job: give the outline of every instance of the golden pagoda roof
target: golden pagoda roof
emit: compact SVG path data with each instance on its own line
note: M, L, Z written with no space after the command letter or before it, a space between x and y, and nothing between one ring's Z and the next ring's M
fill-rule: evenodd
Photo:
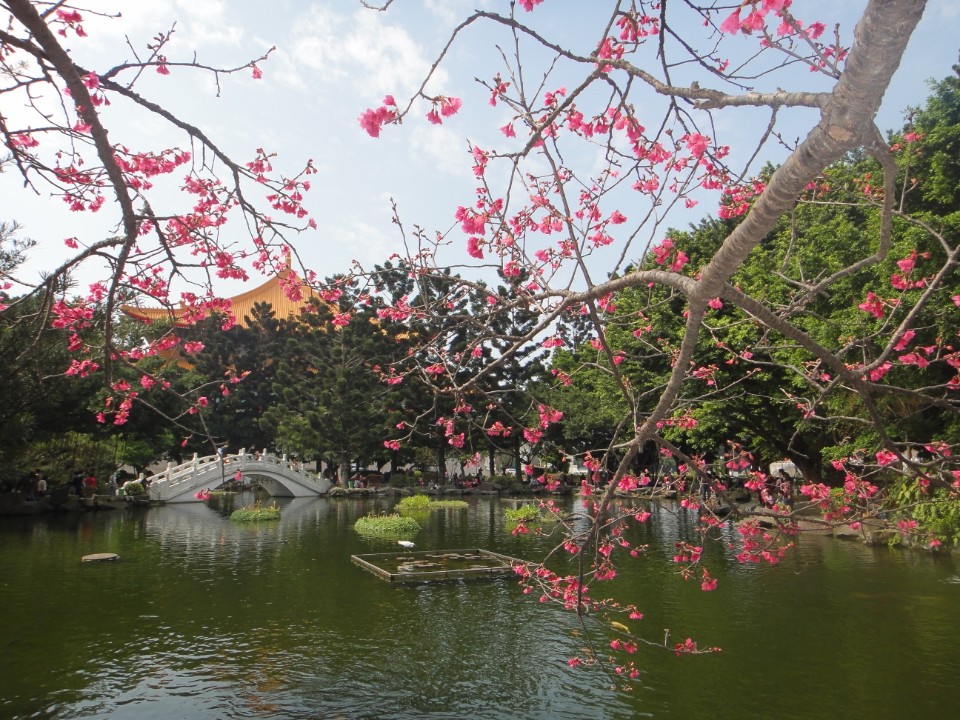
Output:
M292 272L288 261L287 267L257 287L227 299L229 304L229 312L235 324L245 327L249 326L246 319L251 316L254 305L258 303L269 303L277 318L296 318L302 308L319 295L310 287L301 287L301 298L296 300L290 298L284 290L284 281ZM122 306L121 310L127 315L142 322L167 321L179 326L192 324L183 320L189 308L182 304L178 307L145 308L128 305Z

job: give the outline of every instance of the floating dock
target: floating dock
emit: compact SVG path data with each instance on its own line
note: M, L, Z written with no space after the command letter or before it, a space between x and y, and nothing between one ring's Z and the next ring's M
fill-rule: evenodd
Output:
M483 579L516 576L514 567L525 562L503 554L481 549L472 549L410 551L354 555L350 557L354 563L389 582L411 582Z
M93 554L86 555L81 558L82 563L91 562L116 561L120 558L116 553L95 553Z

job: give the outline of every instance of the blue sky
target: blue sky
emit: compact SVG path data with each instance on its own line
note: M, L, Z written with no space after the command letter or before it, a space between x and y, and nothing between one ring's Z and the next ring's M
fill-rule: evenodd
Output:
M210 75L174 68L170 76L149 75L141 85L141 93L155 98L204 131L238 159L249 160L258 146L277 153L275 167L294 173L310 157L319 170L305 204L319 225L296 241L304 262L322 277L346 271L354 259L368 267L402 250L401 238L391 220L390 199L397 201L404 224L444 232L453 226L455 207L472 202L474 182L467 139L484 147L506 144L498 130L509 118L504 107L491 108L473 78L490 78L501 66L495 43L509 43L509 38L488 25L471 29L453 48L430 87L435 92L464 98L463 110L438 128L423 119L428 107L419 105L402 128L388 127L374 141L358 126L358 116L390 92L400 101L414 92L457 21L476 7L508 12L507 0L396 0L386 14L362 9L358 0L273 0L153 0L144 3L95 0L88 6L122 13L120 20L88 20L88 39L70 38L70 48L83 64L100 72L131 56L125 37L138 49L176 20L175 40L166 53L171 59L193 55L210 64L239 64L277 46L270 60L263 64L263 80L253 80L248 72L222 77L219 99ZM952 0L932 0L884 103L878 123L883 130L901 126L904 107L922 103L928 91L924 79L945 77L957 59L959 6ZM94 240L110 230L109 206L93 217L71 213L57 200L33 196L10 170L0 177L0 191L5 199L2 219L22 222L26 234L41 243L22 273L29 280L64 256L63 238L73 236ZM545 0L531 15L517 11L549 35L589 53L598 34L594 27L605 18L586 0ZM107 113L112 138L136 148L161 148L181 143L154 119L116 103ZM840 23L847 39L863 2L795 1L797 16ZM723 140L735 148L759 134L764 118L744 115L716 127ZM786 90L808 89L818 78L805 70L777 80ZM815 117L800 110L784 120L787 132L802 137ZM703 202L693 213L668 219L679 227L716 208ZM464 235L453 230L451 260L463 259ZM4 106L3 113L17 117L19 108ZM529 55L528 69L543 57ZM590 164L590 155L575 158ZM562 75L550 84L564 84Z

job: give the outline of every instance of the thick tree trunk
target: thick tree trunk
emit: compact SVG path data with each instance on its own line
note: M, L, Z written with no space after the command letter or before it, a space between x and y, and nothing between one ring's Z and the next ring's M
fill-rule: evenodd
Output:
M815 457L790 456L791 461L795 464L802 476L804 483L811 483L816 484L822 482L822 459L819 455Z
M765 189L743 220L726 239L694 283L686 279L679 285L688 298L689 307L683 340L674 363L674 371L654 411L638 429L636 440L642 442L656 434L657 426L673 407L690 366L702 328L703 317L710 297L731 297L723 291L725 284L750 253L773 228L778 219L792 208L805 187L828 165L854 149L872 146L879 137L874 119L893 74L899 66L908 41L921 17L926 3L922 0L871 0L855 32L855 40L837 85L823 102L821 120L770 179ZM639 285L654 280L660 271L638 271L596 288L598 296L620 286ZM816 355L825 359L836 372L843 372L842 364L804 335L796 338ZM775 317L761 317L763 321L775 330L794 336L797 332L790 324ZM737 297L737 304L751 313L752 308Z
M446 449L445 438L441 437L439 442L438 451L438 471L437 484L442 486L446 484Z

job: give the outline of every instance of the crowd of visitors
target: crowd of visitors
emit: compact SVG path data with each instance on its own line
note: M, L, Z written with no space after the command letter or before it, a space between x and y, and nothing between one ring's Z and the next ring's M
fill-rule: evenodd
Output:
M61 483L52 482L47 475L38 469L24 475L17 482L0 482L0 493L21 493L27 501L37 501L52 494L58 487L79 498L91 498L96 495L118 496L123 494L123 474L119 468L109 475L102 483L92 469L74 469L68 480Z
M5 492L20 492L29 500L36 500L47 495L49 488L49 481L46 476L40 470L36 470L31 473L24 475L17 483L9 484L11 483L0 484L0 491Z

